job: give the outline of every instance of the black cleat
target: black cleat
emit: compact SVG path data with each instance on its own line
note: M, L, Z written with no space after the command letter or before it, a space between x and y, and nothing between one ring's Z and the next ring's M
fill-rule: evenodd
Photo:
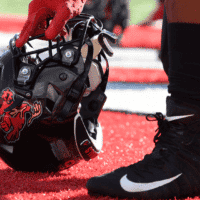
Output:
M166 199L194 197L200 195L200 114L199 109L182 102L178 102L170 97L167 97L167 115L166 119L160 112L153 115L147 116L147 120L152 120L151 116L153 116L158 122L158 126L157 133L154 138L155 147L151 154L147 154L142 161L140 161L127 167L122 167L112 172L96 177L91 178L86 185L89 194L96 195L104 195L114 197L125 198L148 199Z

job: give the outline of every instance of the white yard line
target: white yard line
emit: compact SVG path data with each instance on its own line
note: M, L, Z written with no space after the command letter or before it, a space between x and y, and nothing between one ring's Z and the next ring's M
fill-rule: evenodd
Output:
M150 113L162 112L165 116L166 112L166 98L168 94L169 96L167 89L167 85L149 85L135 84L127 83L129 84L117 83L108 83L108 86L106 91L107 99L107 100L103 108L105 110L111 110L126 111L136 113L145 113L152 114Z

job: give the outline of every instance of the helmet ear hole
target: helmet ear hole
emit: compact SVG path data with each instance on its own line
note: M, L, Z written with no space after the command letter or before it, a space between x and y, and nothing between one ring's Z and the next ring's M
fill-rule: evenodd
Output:
M51 84L49 84L47 89L46 104L46 108L51 112L52 112L56 101L57 100L59 95L58 94L56 90L55 90Z
M51 113L53 110L54 104L55 104L51 99L47 98L46 101L46 107Z

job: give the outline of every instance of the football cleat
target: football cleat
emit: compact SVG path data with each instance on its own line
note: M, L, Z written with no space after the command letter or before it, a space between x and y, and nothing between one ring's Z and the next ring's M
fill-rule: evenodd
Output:
M165 118L160 112L153 115L148 115L146 119L151 121L156 120L158 121L158 127L157 132L154 138L155 147L151 154L145 155L144 159L127 167L122 167L112 172L89 179L86 186L90 195L104 195L113 197L143 199L166 199L194 197L195 196L200 195L200 114L199 109L193 106L168 97L167 100L167 117Z

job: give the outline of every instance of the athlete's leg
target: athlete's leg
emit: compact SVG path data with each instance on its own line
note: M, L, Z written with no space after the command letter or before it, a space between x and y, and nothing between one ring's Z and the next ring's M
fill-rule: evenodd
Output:
M195 105L200 106L199 99L200 101L200 89L199 85L200 79L200 63L199 54L198 50L200 46L200 41L199 37L200 29L200 1L192 0L166 0L165 3L166 10L168 23L167 27L168 41L169 65L169 74L168 72L169 80L169 85L168 89L172 96L180 100L182 100Z
M168 41L167 26L168 23L167 22L166 9L164 9L163 19L162 30L161 45L161 53L160 57L163 65L163 67L167 75L168 75L169 63L168 45Z
M191 23L200 24L200 14L199 16L200 10L200 1L196 0L165 0L165 5L167 16L168 22L171 23Z

